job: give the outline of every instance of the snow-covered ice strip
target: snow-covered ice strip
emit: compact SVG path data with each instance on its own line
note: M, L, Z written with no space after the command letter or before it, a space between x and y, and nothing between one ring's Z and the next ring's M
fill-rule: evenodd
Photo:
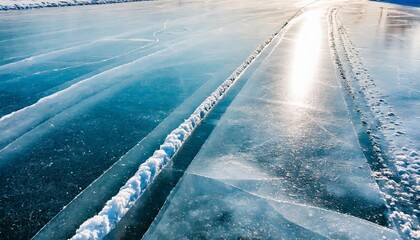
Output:
M134 2L141 1L151 1L149 0L49 0L45 1L39 0L0 0L0 10L13 10L30 9L35 8L58 7L70 6L87 5L108 4L113 3Z
M127 212L135 203L146 189L181 147L186 140L193 132L196 127L207 115L224 95L261 53L264 49L268 47L273 40L278 37L282 37L296 17L300 13L302 8L274 33L261 44L217 89L198 106L188 119L187 119L167 136L164 142L159 149L154 152L152 156L145 161L139 168L135 175L129 179L116 195L109 200L104 207L98 214L84 222L77 230L75 235L71 238L72 240L93 239L103 239L115 226Z
M420 239L420 231L419 220L417 216L420 212L419 206L420 186L420 160L419 155L415 148L406 137L404 128L390 106L364 66L358 52L350 39L344 26L339 20L337 8L332 8L329 13L331 45L335 52L335 57L338 65L344 75L349 74L348 79L345 80L347 89L355 100L360 96L364 99L365 103L358 103L359 105L366 104L366 107L371 113L377 122L369 120L367 116L362 116L362 123L368 127L367 132L372 143L373 150L381 167L377 170L374 170L374 177L380 184L387 206L391 210L390 218L404 238L409 239ZM386 141L386 147L381 141L378 135L382 135ZM375 132L377 128L380 132Z

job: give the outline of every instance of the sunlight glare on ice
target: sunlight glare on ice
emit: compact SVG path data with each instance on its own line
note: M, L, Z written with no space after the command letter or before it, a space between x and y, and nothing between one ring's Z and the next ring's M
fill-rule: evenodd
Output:
M297 36L294 47L294 58L292 64L291 79L289 83L289 87L292 101L297 104L303 104L308 96L309 90L317 74L319 57L320 53L321 35L322 28L321 27L321 23L322 11L312 11L305 14L302 20L302 27L298 33Z

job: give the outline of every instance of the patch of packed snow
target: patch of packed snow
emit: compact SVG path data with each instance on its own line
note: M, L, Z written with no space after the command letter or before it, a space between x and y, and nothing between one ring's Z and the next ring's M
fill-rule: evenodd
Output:
M12 10L29 9L34 8L57 7L71 6L86 5L90 5L103 4L116 3L131 2L142 1L146 0L49 0L45 1L39 0L0 0L0 10Z

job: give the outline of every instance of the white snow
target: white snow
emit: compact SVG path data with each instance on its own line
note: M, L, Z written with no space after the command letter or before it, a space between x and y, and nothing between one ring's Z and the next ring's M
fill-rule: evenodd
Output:
M29 9L34 8L57 7L69 6L86 5L101 4L114 3L130 2L141 1L145 0L45 0L47 1L39 0L0 0L0 10L10 10Z
M117 84L128 80L120 78L116 78L115 74L120 73L129 72L128 68L136 63L145 61L152 56L160 53L165 50L159 50L157 51L131 62L115 67L95 75L76 83L65 89L38 100L35 104L25 107L0 118L0 131L3 133L0 137L0 152L7 150L11 143L34 128L48 119L82 100L94 95Z

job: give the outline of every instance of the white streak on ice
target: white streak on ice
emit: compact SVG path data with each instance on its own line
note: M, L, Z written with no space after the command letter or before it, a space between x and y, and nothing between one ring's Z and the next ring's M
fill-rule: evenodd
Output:
M6 149L14 141L50 118L81 101L87 98L105 90L125 80L125 79L120 80L115 78L101 79L101 77L111 74L124 68L142 61L150 57L163 52L165 49L161 49L128 63L123 64L92 76L76 83L65 89L43 98L34 104L11 113L0 118L0 132L4 133L0 137L0 153ZM100 80L101 84L97 85Z
M80 43L76 45L60 49L52 50L47 52L32 56L26 57L23 59L13 62L8 63L0 66L0 70L15 71L15 67L21 67L20 64L34 63L40 60L48 60L52 58L60 56L61 54L73 51L79 51L85 47L90 47L96 44L109 41L123 41L152 42L139 48L144 48L149 46L149 44L159 42L159 40L156 35L156 34L161 32L166 29L166 23L165 21L163 28L157 30L152 34L154 39L138 39L126 38L133 34L140 32L141 31L126 32L117 35L107 36L102 37L104 38L97 39L87 42ZM126 54L130 54L130 52Z
M100 4L115 3L142 1L143 0L48 0L44 1L36 0L0 0L0 10L13 10L28 9L37 8L54 7L58 7L71 6Z

